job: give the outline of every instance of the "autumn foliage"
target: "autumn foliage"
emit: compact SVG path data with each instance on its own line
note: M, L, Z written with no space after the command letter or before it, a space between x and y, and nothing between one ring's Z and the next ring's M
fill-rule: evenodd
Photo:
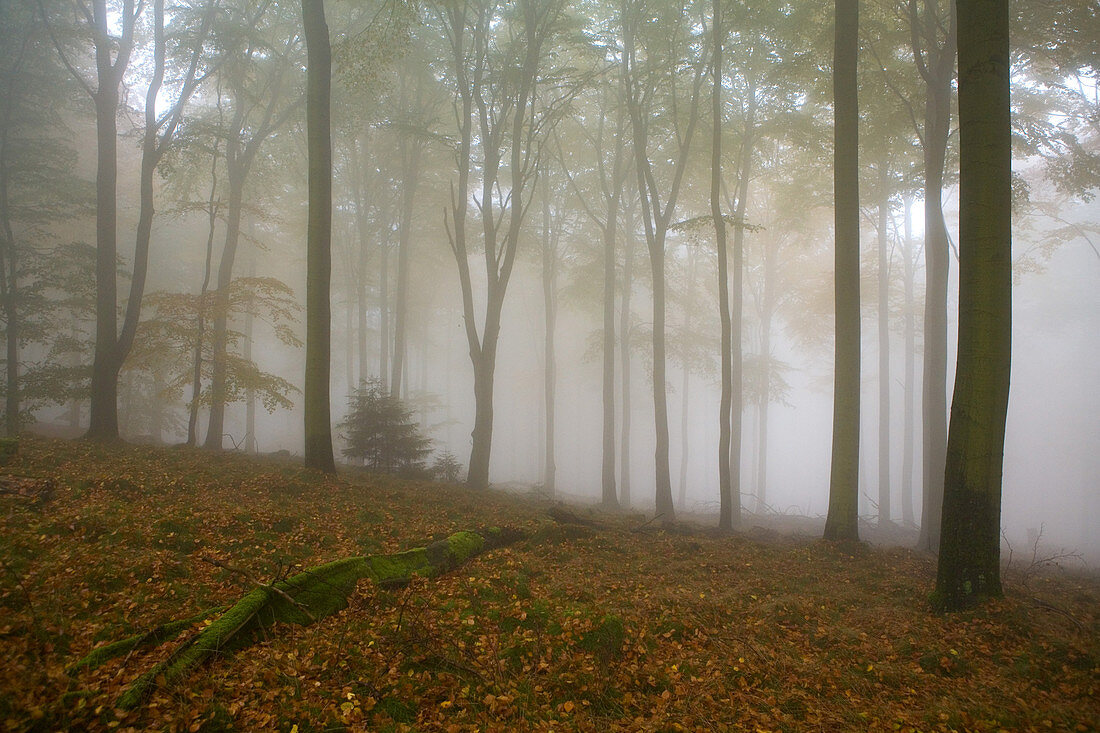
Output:
M936 616L927 605L934 560L904 549L839 548L806 536L780 537L758 531L723 538L689 526L670 531L629 514L598 516L598 527L555 523L537 499L366 475L324 477L293 465L185 449L123 448L25 438L0 474L52 478L54 491L47 502L0 495L0 718L6 730L322 731L722 730L1094 730L1100 708L1100 584L1093 575L1058 573L1008 573L1007 597L962 615ZM455 573L391 588L360 581L344 610L308 626L277 625L258 644L220 655L185 680L157 683L147 703L127 713L112 707L122 690L172 652L174 642L136 648L93 669L66 670L94 648L188 617L196 617L183 639L201 629L205 610L234 602L257 586L339 558L395 552L491 519L526 530L528 540L480 555Z

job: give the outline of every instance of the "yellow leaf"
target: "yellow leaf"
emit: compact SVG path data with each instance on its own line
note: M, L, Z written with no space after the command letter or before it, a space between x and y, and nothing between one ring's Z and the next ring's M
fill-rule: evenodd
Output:
M566 713L572 712L575 706L572 701L568 701L564 703L563 708Z

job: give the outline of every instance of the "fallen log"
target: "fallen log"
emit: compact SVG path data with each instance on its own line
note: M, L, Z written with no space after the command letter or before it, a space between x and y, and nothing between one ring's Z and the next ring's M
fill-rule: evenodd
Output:
M271 584L258 586L227 608L211 623L177 648L171 655L134 680L118 699L116 707L126 710L139 706L157 685L176 683L216 652L247 645L276 622L308 625L346 607L348 598L359 580L365 577L382 586L406 584L414 575L433 577L447 572L481 552L517 541L523 534L506 528L493 528L479 532L461 531L426 546L388 555L359 556L333 561ZM72 671L88 668L145 644L160 643L177 634L170 635L149 633L98 648L71 666ZM193 618L156 627L184 629L197 621Z

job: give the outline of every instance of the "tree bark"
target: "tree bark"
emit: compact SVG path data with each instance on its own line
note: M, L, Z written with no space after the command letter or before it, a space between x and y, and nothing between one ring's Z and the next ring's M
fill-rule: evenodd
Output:
M916 359L915 330L915 271L911 218L912 199L907 195L904 202L904 290L905 306L904 317L904 346L905 352L904 379L903 441L901 498L902 504L902 520L905 525L911 527L916 526L913 509L915 413L915 363Z
M723 47L725 32L721 14L721 0L712 0L713 26L712 105L712 133L710 202L712 219L715 227L720 325L720 347L721 353L718 456L719 482L719 530L731 532L735 525L734 507L737 507L737 521L740 515L739 494L735 505L731 472L732 446L731 412L733 399L733 369L732 322L730 304L727 243L725 223L721 210L722 160L722 127L723 115L722 82Z
M555 336L557 309L557 235L552 231L549 188L549 171L543 171L542 212L543 216L542 247L542 283L544 314L544 462L543 483L546 493L553 497L556 486L555 435L556 352L555 347Z
M1011 364L1011 143L1010 67L1009 58L1009 8L1007 0L959 0L959 105L960 127L960 301L958 357L947 448L941 537L934 602L944 610L959 610L982 598L1000 595L1000 514L1004 443Z
M834 400L829 508L824 535L827 540L858 540L858 481L860 386L859 238L857 61L859 44L858 31L858 0L835 0L835 37L833 79L834 101L834 181L836 341L835 345Z
M949 268L948 236L942 210L942 190L950 121L951 84L954 73L957 26L954 0L949 0L946 34L942 46L936 43L937 34L945 26L936 1L924 0L924 20L920 19L916 7L917 0L910 0L909 7L913 53L926 86L923 138L924 165L925 269L924 356L922 394L923 502L919 548L934 552L939 544L939 538L947 437L947 295Z
M332 152L330 126L331 55L328 29L325 19L323 0L302 0L303 25L307 50L306 120L307 124L309 206L307 232L306 347L304 403L304 462L307 467L330 473L335 472L331 433L330 396L331 307L330 302L332 199Z
M133 48L134 0L125 0L122 14L123 28L113 62L106 0L96 0L93 5L93 26L98 87L93 94L96 122L97 146L96 201L96 339L91 381L91 408L89 428L85 436L92 440L110 441L119 439L117 402L118 396L117 317L117 116L119 101L119 89Z
M641 107L642 98L649 95L638 87L646 82L640 79L634 25L638 19L623 17L624 72L626 76L628 109L630 113L635 166L652 278L652 322L653 388L655 435L655 511L666 524L675 521L675 511L672 495L669 459L669 437L666 374L667 361L665 324L666 302L665 244L688 161L691 141L697 124L701 85L705 72L705 58L694 63L692 87L686 126L681 133L677 124L676 145L672 174L663 206L648 151L648 122Z
M890 525L891 520L890 435L890 370L889 317L889 255L888 251L889 199L889 168L883 162L880 166L879 187L877 246L878 262L878 321L877 325L879 368L878 443L878 526Z
M630 455L631 435L631 335L632 325L631 302L633 275L634 247L629 233L625 239L624 248L623 280L620 307L619 341L620 346L621 412L620 443L619 500L620 506L627 508L631 507ZM632 226L627 226L625 231L632 232Z

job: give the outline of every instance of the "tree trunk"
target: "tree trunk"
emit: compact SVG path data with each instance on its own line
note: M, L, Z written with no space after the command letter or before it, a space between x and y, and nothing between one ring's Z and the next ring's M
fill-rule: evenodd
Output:
M471 435L472 445L467 478L467 484L474 488L486 488L489 484L489 467L492 441L493 419L493 389L495 365L483 355L474 365L475 420Z
M616 123L616 136L610 195L607 200L607 208L603 231L603 275L602 390L602 458L601 473L602 503L608 507L619 507L615 471L615 324L616 248L619 212L623 185L623 157L625 120L620 108Z
M204 342L206 319L205 310L212 268L213 243L217 218L217 176L218 148L215 141L211 164L211 183L207 203L208 232L204 264L203 279L197 303L195 344L192 356L192 386L186 445L194 447L197 443L197 427L200 404L202 380L202 354ZM219 115L221 110L221 97L219 91L218 102Z
M771 400L772 368L771 335L775 310L777 265L775 254L764 250L763 282L760 315L760 379L761 389L758 406L756 480L756 510L759 515L767 509L767 476L769 421L769 412Z
M663 236L649 248L653 294L652 313L653 327L652 342L653 376L652 388L653 392L655 425L655 513L663 518L666 523L671 523L676 516L672 498L669 459L670 440L669 435L667 405L665 312L665 257Z
M889 273L887 228L889 224L889 170L883 163L880 169L878 212L878 329L879 373L878 438L878 525L882 526L891 524L890 447L890 381L889 328Z
M402 165L402 201L398 243L397 282L394 310L394 346L390 394L400 398L407 355L408 309L408 296L411 238L415 199L420 176L420 162L422 143L418 140L410 140L403 135L400 142Z
M690 399L690 379L691 373L687 348L682 356L680 447L681 449L679 473L679 505L682 511L686 501L688 465L690 456L689 425ZM684 317L683 332L686 339L691 339L692 317L696 275L696 256L694 248L689 248L687 259L688 276L685 294L686 301Z
M555 461L555 406L556 372L555 335L557 308L557 253L556 249L557 237L551 229L551 221L548 172L544 171L542 198L543 229L542 234L542 284L544 311L544 405L545 429L543 485L545 491L552 497L555 491L556 466Z
M630 457L631 405L631 349L630 338L632 326L631 303L634 253L633 243L628 235L625 240L624 251L623 280L620 308L620 325L619 329L621 385L620 471L619 475L620 489L619 504L628 510L631 505ZM626 231L631 232L633 227L627 226Z
M712 0L713 24L712 107L712 133L710 202L712 219L715 227L720 325L720 348L721 352L718 460L720 509L719 514L719 530L730 531L735 527L733 482L731 474L732 444L731 412L733 397L733 368L732 323L730 305L727 243L725 223L721 210L721 154L723 110L722 93L722 64L724 59L723 44L725 33L721 15L721 0ZM739 495L737 513L739 519Z
M307 124L309 206L307 236L306 343L304 403L304 462L307 467L330 473L335 472L331 433L330 388L331 315L330 308L332 193L332 152L330 132L330 113L331 57L328 27L325 20L323 0L302 0L303 23L307 50L306 120Z
M122 54L114 66L111 62L111 51L108 45L107 13L105 0L97 0L94 4L97 37L96 46L96 62L98 74L98 86L93 98L96 117L97 150L96 197L96 338L91 380L91 412L87 437L94 440L111 441L119 438L117 407L118 396L117 325L117 119L120 86L125 67ZM128 62L129 48L124 57Z
M923 505L918 548L934 552L938 548L947 440L947 297L949 266L948 236L942 210L942 191L947 144L949 135L951 91L956 49L956 17L953 0L949 0L949 17L944 45L933 50L931 40L943 25L936 5L926 6L923 27L916 14L914 1L910 7L914 53L927 86L924 119L925 280L924 355L922 395Z
M935 602L945 610L958 610L984 597L1000 596L1000 512L1005 428L1011 363L1011 126L1009 38L1009 8L1007 0L959 0L959 102L960 128L960 300L958 359L948 441L941 535Z
M250 386L246 391L245 401L246 409L244 448L246 453L254 455L257 451L257 444L255 435L256 425L256 391ZM253 317L251 310L245 314L243 356L246 362L252 362Z
M745 220L752 173L756 136L755 120L756 108L756 95L755 76L749 75L749 102L747 110L745 135L739 152L738 167L738 182L735 205L735 224L732 255L733 285L730 300L731 335L730 340L731 366L730 438L729 453L731 502L734 528L740 526L742 479L743 410L744 406L743 333L744 257Z
M389 283L389 244L383 243L380 254L381 260L379 294L379 377L385 390L389 391L390 365L389 357L390 353Z
M905 353L904 376L903 451L902 462L902 521L907 526L916 526L913 509L913 490L915 415L915 363L916 359L915 330L915 272L911 219L912 198L906 196L904 203L904 240L905 244L904 265L904 296L905 300L904 321L904 345Z
M228 193L225 241L219 265L212 326L212 367L210 389L210 401L207 432L203 446L208 449L221 450L223 443L226 401L227 363L229 292L240 234L243 204L243 190L246 173L239 160L232 162L234 156L227 155L229 193ZM231 139L229 146L234 147Z
M824 534L827 540L858 540L858 483L860 384L859 242L857 61L859 44L858 31L858 0L835 0L835 39L833 77L834 99L834 183L836 335L834 377L834 401L829 509Z
M686 501L688 468L690 456L689 425L690 390L690 372L685 366L681 375L681 415L680 436L681 448L679 472L679 490L678 503L680 510L684 511Z

